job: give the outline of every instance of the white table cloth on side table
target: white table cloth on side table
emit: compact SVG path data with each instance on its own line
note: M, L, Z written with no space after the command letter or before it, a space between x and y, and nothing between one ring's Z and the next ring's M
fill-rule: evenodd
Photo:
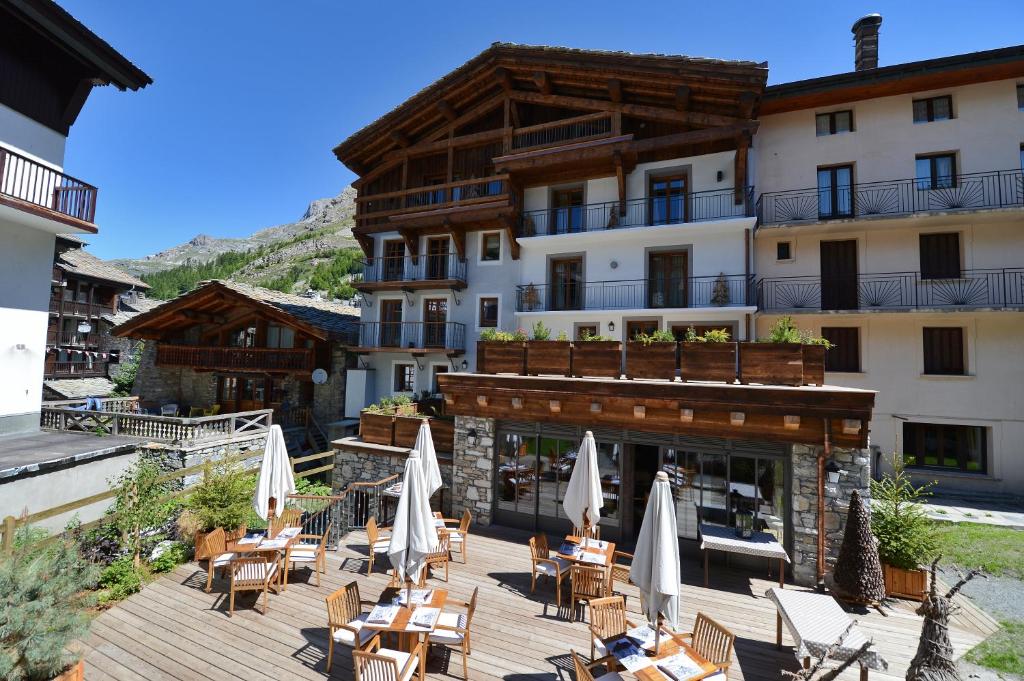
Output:
M709 571L708 552L712 550L777 559L779 563L779 581L780 587L784 587L785 571L785 563L791 562L788 554L779 542L770 534L762 532L754 532L750 538L743 538L736 536L734 528L705 524L701 523L699 529L701 542L700 547L704 552L704 586L708 587L708 575Z

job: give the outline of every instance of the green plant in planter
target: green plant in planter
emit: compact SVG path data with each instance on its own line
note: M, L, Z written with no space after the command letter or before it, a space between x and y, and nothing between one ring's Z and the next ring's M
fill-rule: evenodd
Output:
M186 503L187 509L196 517L200 530L207 531L220 527L229 532L237 529L248 521L252 507L252 500L255 488L255 477L244 471L238 462L230 464L207 465L204 469L202 481L193 487Z
M580 339L581 342L602 342L613 341L616 340L610 337L597 334L590 334L589 331L584 331Z
M562 342L567 342L569 339L567 333L563 330L558 333L556 340Z
M835 346L823 337L814 336L808 332L799 329L791 316L785 315L777 320L770 330L768 336L758 339L758 342L777 343L787 343L824 346L827 350Z
M711 329L707 331L702 335L698 335L694 327L691 325L686 329L685 342L694 343L722 343L729 342L730 338L729 332L724 329Z
M479 335L479 340L486 342L521 342L527 340L526 332L522 329L518 329L514 332L503 331L493 328L488 328L481 331Z
M95 596L90 590L96 585L99 569L84 560L73 541L62 540L38 550L17 550L0 559L0 677L9 681L41 681L53 678L80 659L81 655L69 652L66 647L74 640L84 638L90 628L86 610L95 604Z
M635 336L633 340L639 342L644 345L648 346L654 343L669 342L675 342L675 337L671 331L658 329L649 334L645 333L640 333Z
M550 329L545 326L542 321L538 320L533 327L532 334L532 340L539 341L545 341L550 340L550 336L551 334Z
M938 551L938 540L934 524L927 516L923 508L923 500L932 494L929 489L934 483L916 487L906 473L901 456L895 455L889 460L893 470L880 480L870 482L873 500L871 525L873 533L878 540L879 555L882 562L901 569L915 570L932 561Z

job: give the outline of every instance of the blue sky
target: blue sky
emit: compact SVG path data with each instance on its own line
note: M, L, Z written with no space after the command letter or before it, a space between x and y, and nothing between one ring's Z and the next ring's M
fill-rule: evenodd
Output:
M175 245L199 233L242 237L260 228L296 220L310 199L335 195L354 178L331 154L333 145L495 41L499 41L768 61L771 84L852 70L853 50L850 26L857 17L874 10L884 15L880 52L883 65L1024 43L1024 2L871 2L658 2L550 1L427 3L338 0L177 0L170 2L127 0L58 0L62 5L153 77L155 83L138 93L96 88L70 135L66 171L100 187L97 216L101 234L91 238L91 251L102 257L138 257Z

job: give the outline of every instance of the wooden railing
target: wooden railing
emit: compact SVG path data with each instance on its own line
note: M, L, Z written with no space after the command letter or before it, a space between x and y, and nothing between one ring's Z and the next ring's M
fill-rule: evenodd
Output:
M85 316L97 317L103 315L108 315L113 314L114 310L112 306L100 304L94 302L71 300L59 300L51 299L49 305L49 312L62 312L66 315Z
M99 335L95 333L80 333L75 331L59 333L55 332L47 334L47 344L53 346L93 346L98 345L99 339Z
M94 222L97 188L8 149L0 147L0 195L45 208L88 223Z
M302 371L314 369L314 355L312 349L246 348L182 346L160 344L157 349L156 365L161 366L180 366L209 369L272 370Z
M48 377L58 376L81 377L87 377L106 376L108 363L104 361L94 361L90 362L82 361L57 361L53 362L47 362L44 366L44 375Z
M359 223L386 218L395 215L434 210L505 200L509 200L510 194L508 175L495 175L486 177L407 189L359 197L356 202L360 207L356 217Z
M144 440L190 444L199 442L226 439L243 435L253 435L266 432L270 429L273 411L269 409L195 418L168 417L110 411L101 411L43 407L41 411L41 427L48 430L85 432L136 437Z
M614 112L599 112L526 127L516 128L512 133L511 151L518 152L526 150L603 138L617 133L613 132Z

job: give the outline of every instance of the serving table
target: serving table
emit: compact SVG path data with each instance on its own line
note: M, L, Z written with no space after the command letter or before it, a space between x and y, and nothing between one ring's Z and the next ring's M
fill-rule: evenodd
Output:
M662 629L662 636L659 648L655 653L652 643L649 648L641 648L636 641L623 634L616 635L601 640L605 648L627 672L640 681L697 681L718 672L718 667L698 653L682 638ZM682 656L683 664L676 668L676 674L670 674L663 670L662 665L667 666L677 655Z
M771 560L777 559L779 563L779 586L784 588L785 572L785 564L790 562L790 558L782 545L770 534L763 532L753 532L751 538L742 538L736 535L734 528L703 523L699 524L700 547L704 552L704 586L709 587L709 551L714 550L730 553L765 557Z

